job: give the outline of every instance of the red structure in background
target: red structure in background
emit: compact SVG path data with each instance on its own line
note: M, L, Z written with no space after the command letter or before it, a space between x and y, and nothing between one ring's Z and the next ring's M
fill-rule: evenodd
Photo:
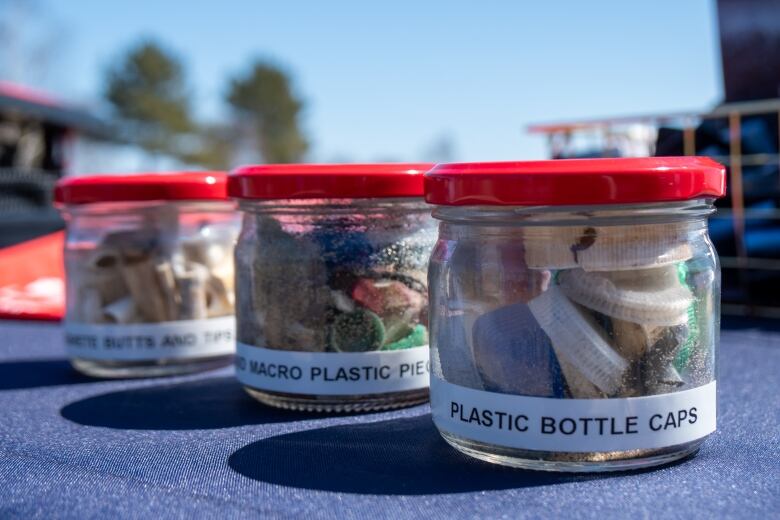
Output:
M49 321L60 320L64 314L64 302L65 298L63 256L64 232L58 232L0 250L0 318L9 319L45 320Z

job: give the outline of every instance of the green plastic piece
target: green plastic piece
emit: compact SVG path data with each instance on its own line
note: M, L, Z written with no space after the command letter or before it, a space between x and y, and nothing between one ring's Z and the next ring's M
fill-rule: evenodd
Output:
M383 350L398 350L423 346L427 344L428 340L427 328L423 325L417 324L409 335L395 342L389 344L384 347Z
M686 367L693 351L697 344L699 339L700 333L697 312L697 299L694 300L687 310L688 320L687 318L688 334L687 339L678 351L673 363L675 368L679 371L683 371ZM690 287L687 282L687 276L689 271L687 263L681 262L677 266L680 283L690 289Z
M413 326L405 320L401 321L397 320L392 320L389 324L387 319L383 322L385 325L385 329L386 333L384 343L387 345L394 343L403 339L413 332Z
M384 342L385 334L385 329L380 318L374 313L365 309L358 309L350 313L339 314L331 327L329 337L330 346L335 350L341 352L366 352L379 350Z

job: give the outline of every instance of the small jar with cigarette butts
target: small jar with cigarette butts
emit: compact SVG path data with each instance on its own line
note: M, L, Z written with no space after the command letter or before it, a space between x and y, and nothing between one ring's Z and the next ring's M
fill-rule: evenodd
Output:
M353 164L349 165L273 165L241 167L229 177L229 195L238 199L244 220L236 251L237 287L237 342L236 373L250 395L267 405L297 410L342 412L396 408L424 402L428 397L429 376L427 262L435 240L435 223L423 198L423 174L430 164Z
M64 323L64 339L67 353L75 369L95 377L150 377L194 372L229 364L232 360L235 342L233 253L240 219L226 195L226 174L215 172L178 172L172 173L91 176L66 178L57 185L55 199L67 223L65 250L66 292L66 313Z
M439 222L439 236L430 261L431 401L434 424L448 443L468 455L494 463L537 470L584 472L632 469L663 464L695 453L716 427L716 354L719 332L720 274L718 259L708 235L707 218L713 211L713 201L725 194L725 168L704 157L605 159L439 165L426 174L426 201L436 206L432 214Z

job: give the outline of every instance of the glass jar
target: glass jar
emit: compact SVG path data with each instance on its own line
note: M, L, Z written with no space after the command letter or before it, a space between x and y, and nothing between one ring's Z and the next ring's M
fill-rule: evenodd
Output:
M491 462L537 470L590 472L638 468L666 463L694 453L716 426L716 354L719 330L720 274L717 256L708 235L706 218L713 212L713 199L724 195L724 168L705 158L647 158L439 165L426 175L426 199L437 206L432 215L439 220L439 236L429 267L431 322L431 398L433 421L447 442L468 455Z
M58 183L55 198L67 223L65 251L66 293L65 346L72 364L77 370L95 377L146 377L188 373L230 364L235 348L233 249L238 234L239 217L234 204L226 197L226 173L193 173L110 175L67 178Z
M251 396L268 405L298 410L339 412L388 409L425 402L428 398L429 370L427 296L427 261L435 240L435 223L422 197L423 174L430 164L372 164L368 165L276 165L243 167L229 177L229 194L239 199L244 220L236 251L237 281L237 376Z

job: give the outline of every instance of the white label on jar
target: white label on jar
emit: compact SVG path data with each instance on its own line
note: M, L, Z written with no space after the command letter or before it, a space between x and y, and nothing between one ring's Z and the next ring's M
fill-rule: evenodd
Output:
M69 322L64 322L64 338L68 357L98 360L133 361L198 358L233 354L235 349L235 317L230 316L217 318L138 324L92 324Z
M429 348L425 346L392 351L382 351L358 353L335 353L288 351L259 347L238 342L237 346L236 375L243 384L257 389L307 395L358 395L386 393L427 388L429 384Z
M600 399L568 399L536 397L502 394L472 389L449 383L432 375L431 386L431 401L433 420L440 430L467 439L489 444L522 449L557 452L596 452L659 448L677 445L705 437L716 430L716 381L686 391L643 397Z

